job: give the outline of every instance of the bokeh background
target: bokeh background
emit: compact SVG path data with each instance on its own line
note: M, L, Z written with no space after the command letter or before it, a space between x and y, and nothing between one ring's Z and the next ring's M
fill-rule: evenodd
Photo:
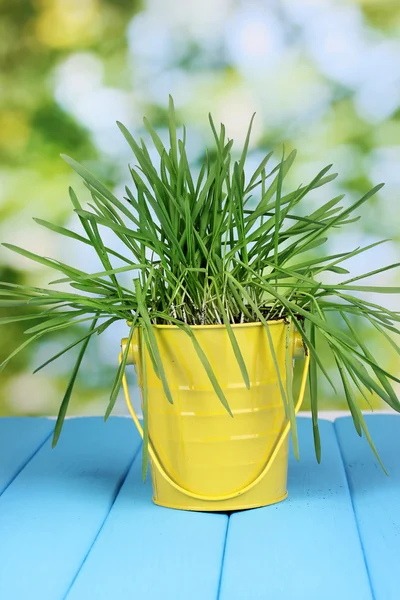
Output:
M299 153L289 181L296 187L312 178L319 169L332 162L340 176L330 189L311 196L309 202L317 204L346 189L348 202L382 180L387 183L383 191L363 209L363 219L344 234L332 239L329 250L346 250L387 237L393 241L353 261L354 274L398 260L400 244L400 2L396 0L4 0L0 1L0 240L20 245L42 255L56 257L93 272L100 269L94 257L70 242L34 224L33 215L74 229L78 227L68 199L68 186L72 184L82 195L83 185L58 155L62 152L80 160L116 191L127 178L127 163L133 158L114 121L121 120L136 135L142 135L142 115L146 115L161 132L165 126L168 93L173 95L180 120L189 127L189 152L194 163L202 154L203 145L210 142L207 113L226 124L229 136L242 143L252 112L257 112L249 160L255 164L266 151L297 148ZM33 369L75 336L72 331L51 338L19 355L0 375L0 414L56 414L76 354L72 351L43 371L32 376ZM103 413L116 365L120 338L127 333L121 322L92 344L76 387L70 411L78 415ZM39 266L1 247L0 252L0 280L42 285L55 277ZM23 325L11 325L0 328L0 363L23 338ZM322 407L344 408L343 398L322 387ZM400 366L388 348L380 345L377 350L385 367L394 371ZM377 283L394 284L396 275L390 271L378 278ZM396 298L390 297L378 301L396 306ZM116 414L125 412L121 399L116 405Z

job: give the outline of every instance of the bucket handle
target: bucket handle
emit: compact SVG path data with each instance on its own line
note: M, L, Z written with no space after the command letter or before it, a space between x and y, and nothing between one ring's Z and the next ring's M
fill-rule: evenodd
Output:
M272 465L274 460L278 453L290 430L290 422L288 421L274 449L260 474L250 483L243 488L235 492L223 495L209 496L195 493L181 486L172 479L165 470L157 455L150 440L149 441L149 454L154 464L158 469L163 478L174 488L181 493L198 500L211 501L223 501L232 499L249 491L260 482L267 473ZM122 382L126 403L133 420L140 435L143 439L144 435L142 427L131 402L125 369L122 376ZM309 351L306 351L305 362L302 377L298 400L295 407L295 412L298 412L302 403L304 396L310 359ZM119 362L121 365L122 359L122 351L119 355Z

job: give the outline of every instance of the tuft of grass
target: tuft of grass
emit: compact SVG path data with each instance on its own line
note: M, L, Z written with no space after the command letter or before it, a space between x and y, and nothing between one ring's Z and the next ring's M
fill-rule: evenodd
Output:
M299 331L310 354L310 388L314 439L317 460L322 456L318 424L318 376L323 375L333 385L318 352L316 332L326 341L335 361L356 429L372 443L354 393L356 387L366 399L373 391L391 407L400 412L400 403L390 382L400 380L380 366L357 332L357 321L361 319L373 327L400 353L400 348L390 334L397 333L400 314L363 299L362 292L399 293L399 287L380 287L359 284L362 279L398 267L399 262L334 284L324 280L324 274L332 272L345 277L349 271L342 265L354 256L372 249L376 244L344 251L338 254L315 253L329 238L359 218L357 211L383 187L382 183L348 206L340 206L343 196L337 196L309 213L305 201L309 193L331 182L337 174L329 174L332 164L321 170L309 183L291 191L285 189L285 181L296 155L295 151L283 156L276 166L267 171L271 153L266 155L248 179L244 174L253 117L239 159L234 159L232 140L228 139L223 124L218 130L209 116L214 141L212 152L207 152L196 177L190 166L186 151L186 130L179 139L173 102L169 99L169 146L165 147L147 118L144 123L159 157L155 162L143 140L136 140L122 124L117 124L132 149L134 164L128 167L132 182L120 200L85 168L67 156L62 157L82 178L91 200L88 208L83 208L75 191L70 189L72 206L82 226L81 234L37 218L37 224L95 249L102 267L99 272L89 273L50 258L45 258L11 244L4 244L7 248L43 265L57 273L56 283L68 283L72 291L59 291L51 285L41 288L4 282L0 284L0 307L35 306L32 318L40 318L40 324L26 331L30 337L6 359L0 368L29 344L57 330L88 321L87 333L46 361L39 369L81 343L81 350L60 409L54 440L58 440L75 380L90 339L121 318L140 328L155 370L163 384L167 401L173 402L152 325L171 324L179 326L189 335L219 399L229 412L229 406L206 356L191 329L192 325L225 324L245 385L249 385L247 370L232 327L235 323L262 322L268 331L268 321L284 318ZM295 435L295 419L291 389L285 390L279 377L282 398ZM122 254L103 243L102 228L110 230L126 249ZM106 417L111 413L120 385L126 355L114 381ZM133 277L128 287L120 278L128 273ZM0 319L0 325L6 325L11 318ZM23 314L19 320L29 320L31 316Z

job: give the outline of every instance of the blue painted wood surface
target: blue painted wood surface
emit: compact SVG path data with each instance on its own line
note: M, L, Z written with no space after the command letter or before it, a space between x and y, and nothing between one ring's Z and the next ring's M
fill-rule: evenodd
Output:
M120 486L139 447L139 439L129 419L115 418L106 425L99 419L68 419L56 450L51 449L50 440L38 451L0 497L0 598L6 600L57 600L64 597L110 510Z
M90 598L101 600L159 599L166 600L213 600L217 598L228 518L224 515L201 513L193 513L156 507L151 502L151 480L143 485L141 478L141 456L138 456L102 530L99 535L68 596L68 600L86 600Z
M55 421L42 418L10 418L0 418L0 494L1 494L33 456L51 434L54 426Z
M383 475L366 442L356 435L350 418L340 419L335 423L321 422L323 457L321 467L314 460L310 419L299 418L301 462L290 458L289 499L277 505L230 515L184 512L160 508L152 504L150 481L142 485L140 473L140 440L130 419L112 418L105 426L100 418L73 419L67 422L58 447L52 452L50 437L54 422L43 419L0 419L0 510L0 600L11 600L121 600L136 598L151 600L255 600L259 599L284 600L396 600L400 598L398 567L400 551L400 418L396 416L370 416L367 422L390 476Z
M291 453L289 465L288 500L275 506L237 513L230 518L220 600L265 599L293 600L303 598L310 600L372 600L367 574L357 532L357 528L346 478L332 422L321 422L322 464L318 465L315 460L310 419L298 419L298 425L301 461L297 464Z
M383 473L366 440L352 434L352 423L348 418L338 419L335 425L344 460L360 534L375 600L400 600L400 578L399 574L400 558L400 416L375 415L366 417L366 422L389 477Z

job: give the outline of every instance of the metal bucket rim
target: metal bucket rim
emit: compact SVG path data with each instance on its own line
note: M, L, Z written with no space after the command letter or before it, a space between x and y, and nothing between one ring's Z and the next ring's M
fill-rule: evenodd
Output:
M208 324L206 325L189 325L190 329L226 329L225 324ZM253 322L249 323L243 323L231 324L232 329L241 328L264 327L263 323L259 322ZM152 327L158 329L176 330L181 329L176 325L153 324ZM275 320L271 320L267 321L268 325L269 326L285 324L288 324L285 319L279 319ZM132 322L127 320L127 325L131 326Z

